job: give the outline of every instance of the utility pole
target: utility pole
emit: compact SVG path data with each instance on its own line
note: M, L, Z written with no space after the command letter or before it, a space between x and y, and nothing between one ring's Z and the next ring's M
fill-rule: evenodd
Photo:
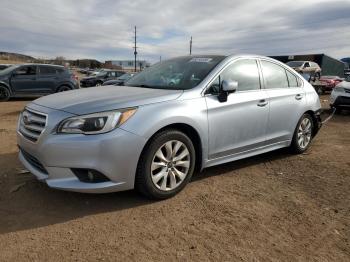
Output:
M134 69L136 73L137 67L137 63L136 65L137 57L137 30L135 25L135 29L134 44Z
M190 55L192 55L192 37L191 35L190 44Z

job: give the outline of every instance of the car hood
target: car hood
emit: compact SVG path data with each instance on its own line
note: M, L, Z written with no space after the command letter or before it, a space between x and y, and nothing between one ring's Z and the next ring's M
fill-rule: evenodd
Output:
M42 106L67 112L78 115L87 114L124 108L139 106L167 101L176 99L184 92L181 90L168 90L145 88L125 86L105 86L103 87L97 87L68 91L42 97L34 101L32 103Z

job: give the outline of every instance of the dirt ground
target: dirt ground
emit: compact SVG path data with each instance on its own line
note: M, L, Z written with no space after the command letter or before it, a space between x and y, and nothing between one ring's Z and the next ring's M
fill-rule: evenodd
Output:
M101 195L90 195L64 192L50 189L44 184L35 180L30 174L21 174L22 167L17 159L16 137L15 131L18 114L30 100L0 102L0 261L61 261L65 260L82 261L187 261L191 260L202 261L350 261L350 112L337 115L323 127L309 151L302 155L290 155L286 149L211 168L195 176L192 181L179 195L166 201L154 202L145 199L132 191ZM327 96L323 96L322 100L327 105Z

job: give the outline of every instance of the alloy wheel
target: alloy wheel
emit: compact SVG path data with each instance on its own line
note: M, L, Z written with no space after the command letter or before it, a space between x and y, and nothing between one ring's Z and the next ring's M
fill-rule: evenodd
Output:
M191 160L190 153L186 145L180 141L176 140L171 140L162 145L156 152L153 158L151 165L151 176L153 184L160 190L165 191L169 191L174 189L178 187L185 179L188 174L190 167L190 162Z
M298 129L298 134L297 136L298 140L298 144L301 149L305 149L309 144L311 140L312 132L312 123L310 119L308 118L304 118L301 122Z

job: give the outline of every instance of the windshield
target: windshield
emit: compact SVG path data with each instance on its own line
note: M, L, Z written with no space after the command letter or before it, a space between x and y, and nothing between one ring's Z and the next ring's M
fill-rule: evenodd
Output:
M119 80L126 80L130 78L131 78L132 75L130 74L124 74L117 79Z
M225 57L223 56L202 56L198 57L192 56L186 56L172 59L158 63L132 77L125 85L128 86L147 87L151 88L168 89L181 90L190 89L198 85L218 63L222 61Z
M287 63L288 66L293 67L300 67L305 63L302 61L291 61Z
M107 75L107 72L105 71L101 71L95 74L97 75L95 76L99 77L103 77Z
M13 65L5 69L0 71L0 75L5 75L9 73L18 67L18 65Z

